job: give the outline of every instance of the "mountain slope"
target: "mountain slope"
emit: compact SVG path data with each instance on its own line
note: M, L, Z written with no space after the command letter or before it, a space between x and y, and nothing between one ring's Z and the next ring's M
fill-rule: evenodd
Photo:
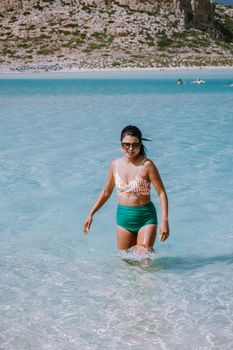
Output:
M88 68L119 67L144 67L192 65L200 66L233 64L233 9L220 5L215 6L208 0L163 0L159 1L121 0L114 1L92 0L81 1L77 0L25 0L19 1L3 0L0 4L0 25L1 29L0 50L1 55L0 62L1 67L17 67L37 65L50 65L58 64L64 67L84 67Z

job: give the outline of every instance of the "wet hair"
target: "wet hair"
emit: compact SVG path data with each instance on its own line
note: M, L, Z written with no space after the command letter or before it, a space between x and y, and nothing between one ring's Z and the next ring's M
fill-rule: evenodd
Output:
M141 145L139 154L145 157L146 157L146 148L142 142L143 138L142 139L142 134L139 128L135 126L129 125L122 130L121 135L121 142L126 135L133 136L138 138Z

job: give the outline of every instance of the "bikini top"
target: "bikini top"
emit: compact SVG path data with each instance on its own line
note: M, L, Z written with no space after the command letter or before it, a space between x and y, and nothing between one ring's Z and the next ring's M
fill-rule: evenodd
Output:
M150 195L150 189L151 185L149 181L139 176L140 172L143 167L144 163L146 159L145 159L142 164L139 168L137 175L127 184L123 181L119 175L118 170L118 159L116 162L116 171L114 177L115 177L115 181L116 189L118 193L118 195L123 197L134 196L146 195Z

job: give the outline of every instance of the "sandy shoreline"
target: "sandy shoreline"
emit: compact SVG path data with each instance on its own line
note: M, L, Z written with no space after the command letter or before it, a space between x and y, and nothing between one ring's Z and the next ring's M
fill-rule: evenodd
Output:
M9 70L0 70L0 78L21 78L19 77L26 78L43 78L43 77L47 78L51 77L52 78L75 77L102 77L106 76L113 77L125 77L137 76L143 75L147 77L150 76L165 76L166 74L184 77L188 75L198 76L202 76L208 74L213 74L219 76L224 73L232 73L232 76L229 76L229 79L233 79L233 66L218 66L196 67L190 67L180 66L178 67L160 67L134 68L130 67L126 68L79 68L73 67L69 69L67 68L62 69L58 70L43 70L45 69L19 71Z

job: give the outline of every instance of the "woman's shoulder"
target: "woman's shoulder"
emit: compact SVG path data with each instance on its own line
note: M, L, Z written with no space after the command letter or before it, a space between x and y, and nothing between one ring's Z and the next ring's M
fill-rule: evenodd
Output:
M150 171L155 171L157 168L155 164L155 162L148 158L145 158L144 162L144 166L145 170Z
M150 159L146 157L145 159L144 157L143 163L146 167L155 166L154 162Z
M120 163L122 158L117 158L113 160L112 160L110 164L110 168L111 167L114 169L116 169L116 167L119 161Z
M118 157L120 158L117 158L111 161L111 164L116 165L114 164L118 164L117 163L122 161L123 157Z

